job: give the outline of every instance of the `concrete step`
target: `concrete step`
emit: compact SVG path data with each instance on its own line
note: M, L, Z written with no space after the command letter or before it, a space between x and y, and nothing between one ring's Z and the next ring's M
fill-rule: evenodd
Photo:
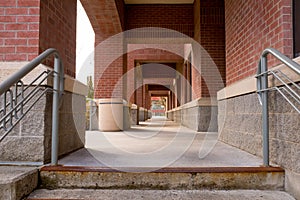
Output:
M59 199L61 200L65 199L72 200L81 200L85 199L94 200L100 199L102 200L125 199L138 200L136 199L151 200L158 200L162 199L167 200L180 200L184 199L207 200L241 200L239 199L248 200L295 200L293 197L286 193L281 191L275 191L243 190L232 190L228 191L224 190L103 190L81 189L65 189L51 190L41 189L35 191L29 196L27 200L55 200Z
M34 167L8 166L0 166L0 199L3 200L19 200L30 194L33 190L37 188L38 184L38 169Z
M63 188L68 189L84 189L131 189L178 190L191 190L210 189L227 190L244 189L267 190L284 190L284 172L281 168L273 167L225 167L175 168L165 168L150 172L140 172L148 170L144 169L131 169L131 172L124 172L130 169L116 170L109 168L70 167L58 166L46 166L41 169L40 174L41 183L40 188L49 189L59 189Z

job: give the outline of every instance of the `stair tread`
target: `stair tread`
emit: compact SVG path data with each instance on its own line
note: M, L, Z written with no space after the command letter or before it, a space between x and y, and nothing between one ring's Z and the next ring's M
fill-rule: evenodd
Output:
M39 170L35 167L14 166L0 166L0 184L6 184L15 182L23 178L24 177L33 173L37 173L38 171Z
M295 200L292 196L282 191L241 190L103 190L81 189L60 189L54 190L40 189L35 191L29 196L27 200L52 200L58 199L81 200L86 199L95 200L99 199L103 200L120 199L142 199L151 200L164 199L168 200L185 199L218 200L226 200L230 199L234 200L236 199L251 200L255 199L256 200Z
M260 166L254 167L169 167L157 169L148 167L149 168L143 167L145 168L139 167L138 168L130 167L125 168L120 167L113 169L114 168L104 167L99 167L77 166L61 166L57 165L59 166L45 166L41 168L41 171L57 171L80 172L141 172L174 173L218 173L251 172L255 173L256 172L284 172L283 168L277 167L264 167Z
M133 172L141 172L139 173L133 173L107 168L72 167L61 166L48 166L41 169L40 174L41 188L48 189L57 189L61 188L70 189L128 189L158 189L171 190L184 189L189 190L208 189L212 190L213 189L225 190L232 189L240 189L275 190L283 190L284 186L284 170L277 167L240 167L234 168L228 167L206 168L164 168L150 172L146 169L144 173L142 168L127 170Z
M14 166L0 166L0 199L20 199L25 196L26 196L32 192L38 185L38 170L36 167Z

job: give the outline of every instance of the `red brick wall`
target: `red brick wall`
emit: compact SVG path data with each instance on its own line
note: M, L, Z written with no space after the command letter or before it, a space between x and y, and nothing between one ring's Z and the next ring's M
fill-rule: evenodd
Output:
M77 4L76 0L42 0L40 10L40 32L39 49L39 53L40 53L49 48L55 48L59 51L64 63L65 73L74 77L76 72L75 68L76 56L76 14ZM52 63L46 62L47 65Z
M292 29L291 0L265 0L263 1L241 0L238 4L236 0L225 0L226 40L226 80L227 84L231 84L246 77L248 77L256 73L258 60L262 51L269 46L277 49L287 56L292 57ZM272 61L270 65L275 64Z
M76 36L76 0L65 0L61 1L53 0L2 0L0 4L0 57L1 61L30 61L43 51L51 47L58 49L62 57L64 64L66 73L74 77L75 77ZM44 63L48 65L52 65L52 60Z
M191 84L192 88L192 100L199 98L202 96L202 80L199 70L195 69L195 67L191 67L191 75L192 80ZM193 5L194 7L194 40L198 42L200 44L200 4L200 0L195 0ZM194 54L194 58L198 58L198 56Z
M187 5L183 4L184 5L126 5L126 30L137 28L146 27L158 27L172 29L183 33L191 37L193 37L194 28L193 5L188 3Z
M121 57L111 63L108 68L101 73L97 69L97 77L98 77L95 83L96 85L95 96L98 98L113 98L111 97L117 98L121 98L124 96L122 95L123 91L122 86L123 86L121 78L122 76L123 71L122 67L123 63L123 58Z
M198 70L194 67L191 68L192 82L191 84L192 88L192 100L194 100L198 98L202 97L202 81L201 76L199 72L199 70Z
M0 3L0 61L29 61L38 55L39 21L40 23L39 14L39 0L1 0Z
M203 77L201 81L202 88L202 92L201 96L203 97L216 96L218 90L222 89L225 82L225 39L224 4L224 0L201 0L200 5L200 42L201 46L205 49L211 58L218 69L220 76L216 75L212 70L212 63L210 62L210 58L202 57L201 62L201 73Z
M201 67L199 73L194 67L192 70L192 79L193 99L203 97L216 96L218 90L222 89L224 87L225 79L225 38L224 5L224 0L195 0L194 5L194 11L195 33L194 38L202 47L209 54L200 53L200 55L194 55L195 63L199 63ZM217 75L217 71L213 70L216 65L220 75Z
M101 0L103 1L95 0L80 0L88 16L95 33L95 35L97 35L98 40L103 41L113 35L122 32L122 26L121 19L118 17L121 16L122 4L120 7L120 0ZM96 45L98 44L97 42Z
M122 45L123 41L121 37L115 40L111 41L112 40L103 41L103 34L101 35L96 35L95 41L96 45L95 50L95 67L94 74L95 94L95 98L112 98L110 97L119 98L123 98L123 83L121 79L123 75L124 71L124 67L125 63L123 57L123 47Z
M121 0L100 1L96 0L81 0L82 5L86 11L95 32L95 57L94 78L95 98L111 98L113 90L116 88L114 97L123 98L123 84L121 80L121 85L116 86L116 84L121 78L125 70L124 67L126 68L126 60L123 55L123 40L120 38L114 41L106 42L114 35L120 33L123 29L123 20L121 16L124 15L123 1L122 3Z

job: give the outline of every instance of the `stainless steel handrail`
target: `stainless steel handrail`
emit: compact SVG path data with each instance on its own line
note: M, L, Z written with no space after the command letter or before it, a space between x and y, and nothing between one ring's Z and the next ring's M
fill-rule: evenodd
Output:
M287 76L279 70L271 70L270 73L275 78L282 84L283 84L283 87L279 87L275 86L273 88L279 91L281 95L285 98L292 107L300 114L300 110L299 109L293 102L289 100L288 96L284 94L284 93L280 91L283 90L299 104L300 104L300 95L295 89L296 89L300 90L300 87L288 78L289 82L285 82L278 74L280 73L285 76ZM292 88L289 84L293 85L296 88L294 89Z
M274 75L274 73L269 71L268 68L267 56L270 54L294 71L296 73L300 75L300 65L289 58L277 50L273 48L266 48L262 53L259 61L257 75L256 74L257 82L257 94L258 92L260 102L262 106L262 120L263 142L263 165L265 166L269 166L269 121L268 98L268 92L270 89L268 85L268 77L270 74ZM287 98L280 90L277 86L272 88L275 89L280 92L281 95L290 103L291 103ZM279 77L273 76L277 79ZM291 91L290 88L289 86L288 90ZM277 80L282 81L280 78ZM284 83L285 87L287 84ZM294 92L294 91L292 93L296 94ZM295 96L297 97L297 93Z
M40 94L34 102L30 105L28 110L20 118L17 113L20 109L22 114L24 104L28 102L33 96L37 95L36 87L27 99L23 99L18 103L18 97L23 94L24 90L30 87L41 75L37 78L24 89L24 83L20 80L24 77L45 60L49 57L53 55L54 57L53 83L53 95L52 118L52 138L51 161L52 165L58 165L58 149L59 137L58 133L59 119L59 103L64 91L64 69L62 61L58 51L54 48L50 48L45 51L38 56L29 63L23 67L18 71L5 80L0 84L0 95L4 95L4 108L2 112L4 117L2 118L2 124L1 128L5 128L8 121L10 124L10 128L8 129L8 133L21 119L33 106L37 101L45 93L50 90L46 90L41 94ZM14 99L11 87L16 86L16 93ZM21 93L22 94L18 94L17 89L20 82L22 88ZM11 99L9 103L6 103L6 96L7 92L9 94ZM12 118L14 117L17 119L14 125L12 122ZM10 106L10 111L6 112L6 106ZM2 140L9 134L3 134L5 135L0 139ZM5 117L9 115L9 118Z

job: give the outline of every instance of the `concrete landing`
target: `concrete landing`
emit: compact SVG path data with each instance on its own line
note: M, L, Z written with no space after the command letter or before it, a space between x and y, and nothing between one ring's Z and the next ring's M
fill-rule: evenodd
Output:
M145 168L139 168L119 169L120 171L110 168L82 167L50 166L41 168L40 175L40 188L51 189L60 189L58 188L72 189L76 188L81 189L140 189L181 190L226 189L248 189L271 190L277 190L279 191L284 189L284 172L281 168L269 167L217 167L185 168L164 168L156 170Z
M197 132L162 118L155 118L142 123L141 125L132 127L130 130L121 132L112 132L86 131L86 148L73 153L63 159L59 160L59 164L67 166L87 166L108 167L117 169L121 168L140 167L153 167L157 169L167 167L247 167L260 166L262 163L262 159L226 144L217 141L218 137L218 133L208 132L210 133L201 132Z
M220 190L222 191L196 190L85 190L79 189L71 190L62 189L58 190L38 190L31 194L27 200L46 200L56 199L83 200L87 199L92 200L113 200L117 199L146 200L160 200L158 199L172 200L193 199L197 200L201 199L202 200L242 200L240 199L247 200L296 200L291 196L285 192L277 191L270 191L248 190L234 190L228 191Z
M21 199L31 193L38 185L38 169L33 167L7 166L0 166L0 199L3 200L17 200Z

